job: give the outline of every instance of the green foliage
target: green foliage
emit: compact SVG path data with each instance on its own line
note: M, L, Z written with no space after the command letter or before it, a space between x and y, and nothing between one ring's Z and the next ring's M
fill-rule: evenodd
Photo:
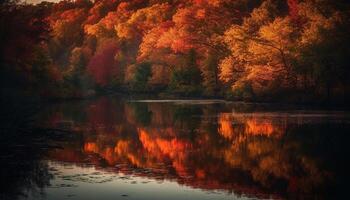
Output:
M50 62L51 64L49 56L42 48L38 47L35 47L33 51L33 58L31 63L30 64L32 67L32 80L33 80L35 85L39 84L46 83L50 82L50 78L48 75L48 69Z
M206 59L204 62L204 66L202 70L204 92L204 94L208 96L215 96L218 90L218 61L217 57L211 54L206 58Z
M200 123L200 117L192 117L195 116L199 116L203 115L203 112L201 108L196 106L191 106L179 105L175 107L173 113L174 122L176 125L180 125L182 127L186 130L193 132L197 129Z
M136 91L146 91L148 86L148 81L150 78L152 74L151 73L151 64L149 63L141 63L136 65L136 73L135 71L134 77L132 81L132 89Z
M244 83L239 86L241 87L236 87L235 90L232 91L232 93L227 93L233 96L230 97L236 100L241 100L248 101L257 100L253 97L255 97L253 89L251 83L247 82Z
M187 55L184 63L185 63L183 67L178 69L174 69L171 75L171 77L169 87L170 92L175 93L181 95L188 96L199 95L201 92L201 73L196 63L196 53L193 49L189 51L188 55Z

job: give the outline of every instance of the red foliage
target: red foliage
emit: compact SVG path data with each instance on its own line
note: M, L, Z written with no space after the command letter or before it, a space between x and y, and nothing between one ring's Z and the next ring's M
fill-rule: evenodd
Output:
M47 13L45 9L31 5L25 5L21 6L13 5L0 5L0 61L1 69L6 68L6 70L13 71L19 75L21 80L25 79L30 81L34 79L32 76L36 73L32 64L37 62L38 60L37 54L41 48L41 44L49 38L49 26L46 17Z
M289 9L289 14L292 20L296 22L299 21L298 10L298 0L289 0L287 1Z
M104 86L114 77L116 76L118 72L118 68L117 63L114 57L119 49L117 45L116 44L111 42L106 44L102 47L101 46L101 50L96 53L91 59L89 63L87 68L89 73L99 85Z

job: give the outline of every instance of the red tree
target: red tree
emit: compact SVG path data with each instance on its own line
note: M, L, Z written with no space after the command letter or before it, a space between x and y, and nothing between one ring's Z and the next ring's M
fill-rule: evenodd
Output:
M300 20L299 18L298 9L298 0L288 0L287 3L288 3L289 11L289 15L293 21L294 23L298 24Z
M115 43L107 42L99 51L95 53L95 54L91 59L89 63L87 68L89 73L99 85L104 86L108 84L112 79L116 77L118 70L117 62L114 58L119 48L118 47Z

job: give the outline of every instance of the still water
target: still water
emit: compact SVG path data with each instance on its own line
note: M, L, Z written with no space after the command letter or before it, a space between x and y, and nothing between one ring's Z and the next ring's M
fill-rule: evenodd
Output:
M116 97L103 97L95 100L66 102L49 106L39 114L40 123L48 127L69 130L72 138L59 142L60 148L48 150L47 154L40 162L40 169L46 172L46 181L37 189L27 189L21 199L48 199L52 200L71 199L170 199L178 200L185 199L252 199L319 198L323 199L339 197L345 193L347 168L345 166L349 153L350 115L345 111L329 111L262 104L249 104L220 101L148 101L122 100Z

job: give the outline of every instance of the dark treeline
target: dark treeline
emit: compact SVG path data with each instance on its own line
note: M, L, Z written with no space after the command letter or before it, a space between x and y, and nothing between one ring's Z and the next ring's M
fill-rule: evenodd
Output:
M99 92L124 91L141 93L160 93L175 96L210 97L223 97L236 100L263 101L318 102L346 103L349 98L349 62L350 26L349 22L350 4L345 0L334 1L328 0L157 0L95 0L78 0L55 3L44 2L34 5L10 1L2 1L0 13L0 54L2 95L12 93L23 93L53 98L77 98L91 96Z

